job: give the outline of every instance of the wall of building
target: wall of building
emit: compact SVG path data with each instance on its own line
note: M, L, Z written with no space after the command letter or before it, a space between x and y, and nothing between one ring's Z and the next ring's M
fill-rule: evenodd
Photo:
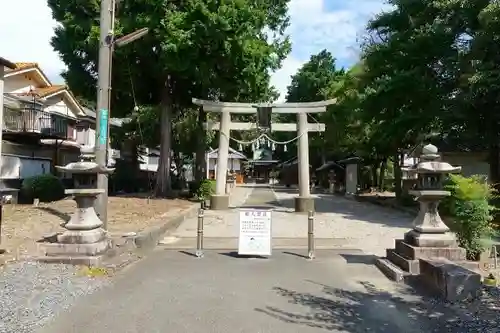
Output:
M94 146L95 144L95 130L90 122L84 121L82 121L77 124L76 133L76 142L82 145Z
M47 112L59 114L64 116L71 117L76 119L77 115L76 111L71 109L66 102L63 97L64 95L65 94L61 93L45 100L48 106L43 110Z
M241 164L239 159L228 159L228 170L239 171L241 170ZM209 171L213 171L216 169L215 167L217 163L217 158L210 158L209 161L209 165L208 169Z
M36 83L32 80L29 79L28 75L24 74L18 74L20 75L11 76L4 78L4 93L21 93L28 92L36 87Z
M489 178L490 173L488 160L487 162L488 154L486 153L442 153L442 160L447 162L454 166L462 166L462 175L467 177L473 175L482 175Z
M13 179L11 177L22 178L49 173L51 172L51 168L55 155L55 147L48 145L38 145L16 144L4 140L2 144L2 158L5 154L6 159L3 163L1 173L3 178ZM57 161L57 165L65 165L71 162L78 161L79 155L79 149L71 147L59 147L59 151ZM62 175L63 178L68 178L70 175Z
M16 155L6 154L2 154L2 160L1 179L22 179L38 175L50 173L52 165L52 161L50 159L40 158L34 158Z

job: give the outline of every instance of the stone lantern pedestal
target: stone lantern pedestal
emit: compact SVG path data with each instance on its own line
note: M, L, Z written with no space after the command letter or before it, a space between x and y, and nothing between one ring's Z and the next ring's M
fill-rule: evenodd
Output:
M99 264L103 256L111 246L111 242L106 232L102 227L102 222L97 215L93 207L98 195L104 192L104 189L96 189L97 175L101 173L111 173L114 169L102 168L93 161L93 147L82 147L81 161L69 164L64 167L57 167L60 171L72 174L74 178L76 188L66 190L65 194L72 195L78 206L68 222L62 225L66 229L63 233L59 234L49 242L43 243L41 247L44 253L43 257L39 258L40 261L90 265L94 266Z
M395 239L395 248L387 249L385 258L378 259L376 265L389 277L399 281L410 275L419 275L421 271L421 260L437 258L451 261L463 266L473 269L478 268L476 263L466 261L466 250L458 246L455 236L441 218L438 211L439 202L444 198L452 194L447 191L443 190L443 181L446 174L459 172L461 168L452 166L447 163L438 161L439 155L436 147L430 145L423 147L423 153L418 164L406 170L410 173L416 173L418 177L418 187L408 193L416 197L420 205L419 213L413 222L413 228L405 234L403 239Z

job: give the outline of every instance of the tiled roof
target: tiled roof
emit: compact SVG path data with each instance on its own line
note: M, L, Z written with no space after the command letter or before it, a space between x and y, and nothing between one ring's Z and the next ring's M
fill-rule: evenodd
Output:
M11 64L15 65L7 71L10 73L11 73L20 71L28 69L37 69L41 72L42 72L37 62L15 62Z
M23 96L11 93L4 93L4 102L7 98L7 100L14 100L18 102L27 103L25 102L31 103L35 103L41 105L43 105L43 102L38 100L33 100L33 97L27 96Z
M44 84L50 86L51 84L50 80L48 78L36 62L16 62L12 64L15 65L14 68L6 70L6 74L16 75L14 74L16 73L25 70L29 69L33 69L37 71L42 78L44 82Z
M88 108L84 107L83 106L83 111L87 117L89 117L95 119L96 117L96 113L92 110Z
M244 154L230 147L228 149L229 155L228 153L228 158L241 159L245 159L246 161L247 157ZM212 158L216 158L218 155L218 150L220 149L216 149L209 152L208 153L209 157Z
M120 127L124 124L129 122L132 120L129 118L116 118L110 117L109 121L112 126ZM96 119L96 112L86 107L83 107L83 111L86 115L84 117L92 119L94 122Z
M45 97L64 90L68 88L64 85L53 85L53 86L41 88L36 88L24 93L20 93L17 95L26 96L35 96L41 98Z
M34 62L15 62L15 70L20 70L32 68L39 68L38 63Z

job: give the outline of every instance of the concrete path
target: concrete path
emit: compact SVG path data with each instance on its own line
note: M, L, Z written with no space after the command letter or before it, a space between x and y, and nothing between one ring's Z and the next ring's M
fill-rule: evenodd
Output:
M315 238L317 247L325 249L339 248L362 249L366 254L385 255L385 249L393 246L395 239L402 237L405 232L411 229L412 218L407 214L369 204L355 201L336 196L316 195ZM263 184L245 187L236 187L231 196L232 207L264 206L273 208L273 247L278 249L303 248L307 247L307 214L294 214L293 209L294 203L293 198L298 194L293 190L282 188L271 189ZM205 248L220 249L236 249L239 226L237 208L226 211L205 211L204 225ZM196 242L197 218L192 218L187 220L172 234L163 240L163 245L171 248L184 249L195 249Z
M357 251L328 251L318 253L318 259L309 261L292 252L277 252L269 259L251 259L237 258L231 253L216 251L207 252L205 258L199 259L178 251L161 249L117 276L113 285L89 296L38 332L43 333L61 332L68 333L159 333L172 332L207 333L356 332L399 333L460 332L456 330L447 330L450 317L430 304L426 304L403 287L392 284L371 265L367 265L365 255Z

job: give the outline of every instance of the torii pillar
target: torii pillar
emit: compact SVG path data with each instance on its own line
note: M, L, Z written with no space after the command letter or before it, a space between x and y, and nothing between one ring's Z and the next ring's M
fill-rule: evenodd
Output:
M295 198L295 212L302 212L314 211L314 198L310 195L309 156L309 147L308 132L323 132L326 125L318 123L308 123L307 114L314 113L325 112L327 106L335 103L335 99L317 102L270 104L236 103L218 102L197 99L193 98L193 103L203 107L204 111L221 113L220 122L206 123L206 130L219 130L219 145L217 161L216 186L216 193L211 198L211 209L216 210L223 210L229 208L229 196L226 192L227 165L228 161L230 130L251 130L258 129L257 123L249 123L231 122L231 113L240 114L251 114L257 112L257 108L262 107L271 108L272 112L286 114L294 113L297 114L297 123L277 123L271 125L271 131L284 131L289 132L296 131L298 139L299 196Z

